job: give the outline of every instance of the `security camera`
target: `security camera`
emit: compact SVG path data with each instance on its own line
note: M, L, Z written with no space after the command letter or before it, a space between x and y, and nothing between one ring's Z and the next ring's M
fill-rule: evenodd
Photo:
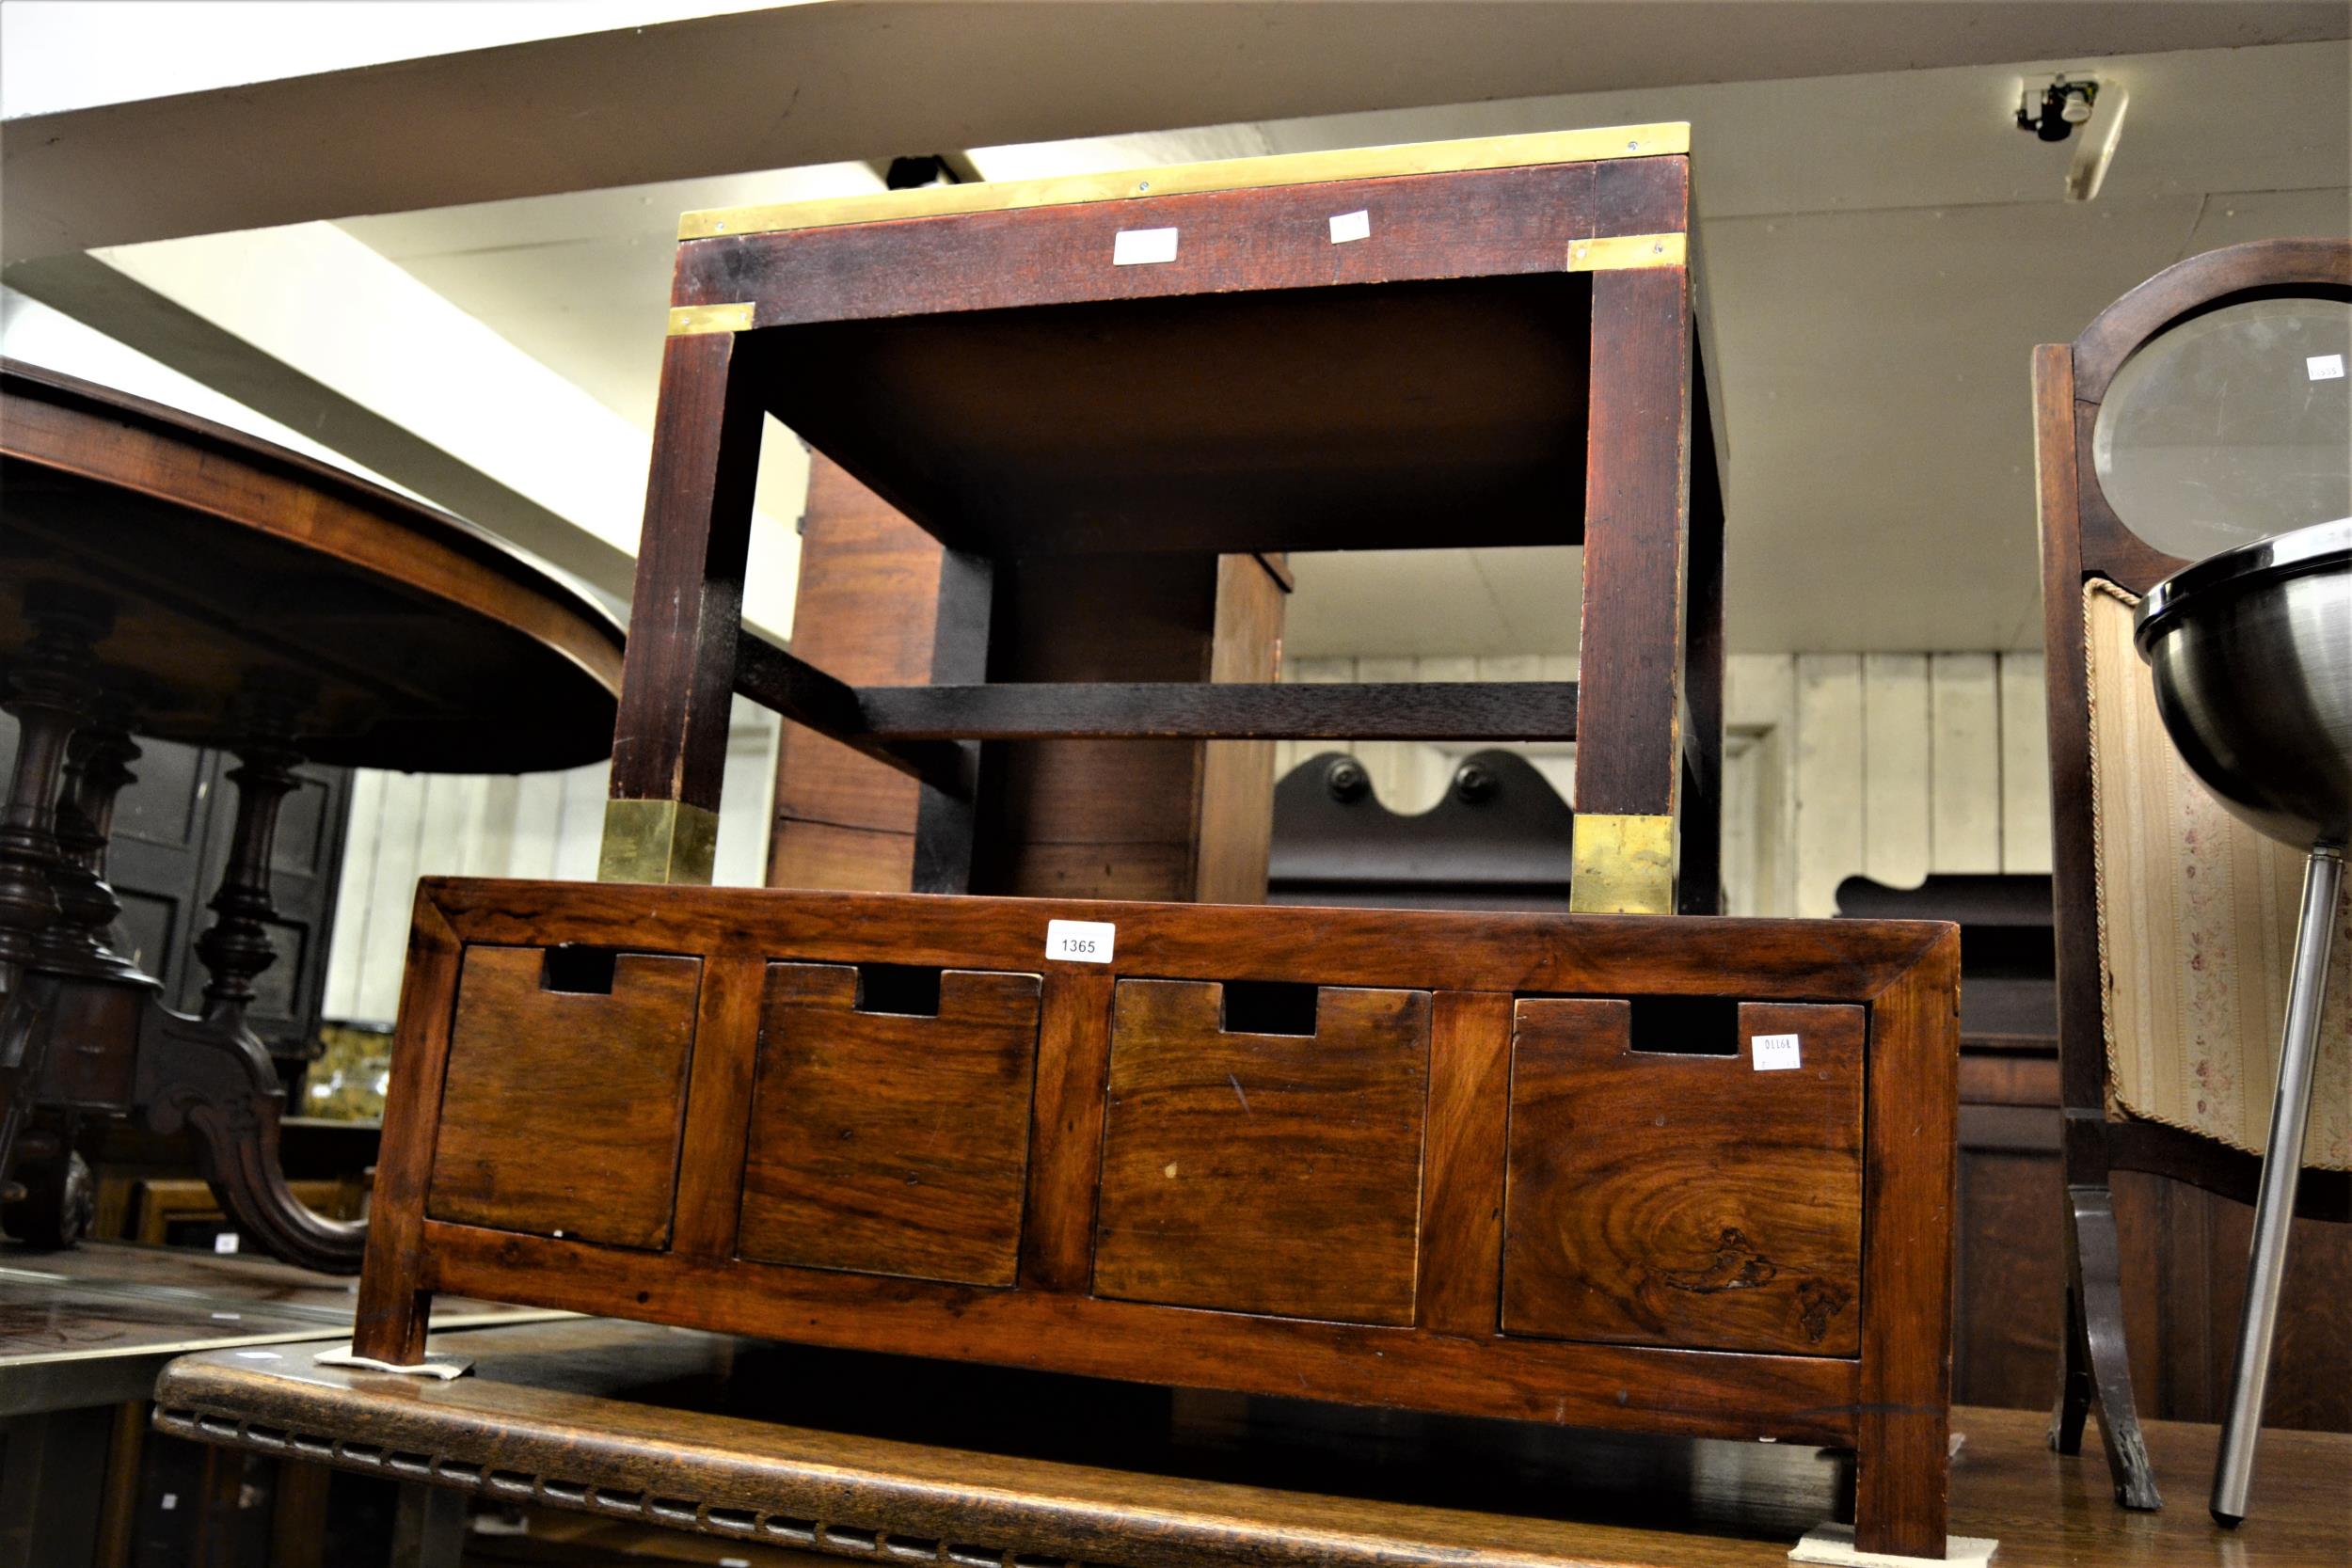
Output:
M2024 86L2015 118L2018 128L2032 132L2044 143L2067 140L2075 127L2090 120L2100 87L2095 78L2060 74L2037 89L2031 83Z

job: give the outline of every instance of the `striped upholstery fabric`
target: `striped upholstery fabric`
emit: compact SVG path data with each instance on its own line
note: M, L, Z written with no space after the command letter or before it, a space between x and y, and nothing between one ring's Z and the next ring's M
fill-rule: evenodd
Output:
M2303 856L2231 817L2181 763L2163 727L2147 671L2131 643L2135 596L2095 579L2085 588L2101 970L2111 1112L2182 1128L2240 1150L2260 1153L2267 1132L2302 879ZM2338 921L2304 1161L2310 1168L2352 1170L2352 916Z

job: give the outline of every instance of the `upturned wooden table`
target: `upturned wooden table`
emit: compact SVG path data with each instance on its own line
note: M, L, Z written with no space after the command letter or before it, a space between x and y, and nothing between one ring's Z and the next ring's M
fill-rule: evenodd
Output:
M436 1336L435 1353L472 1358L473 1372L452 1383L311 1365L309 1344L264 1364L217 1351L186 1355L167 1367L155 1390L157 1430L498 1499L827 1557L973 1567L1077 1562L1146 1568L1499 1568L1778 1566L1798 1536L1836 1513L1850 1462L1810 1446L1623 1436L1170 1391L888 1356L813 1350L605 1320L578 1320ZM2193 1509L2133 1514L2113 1505L2101 1464L2050 1452L2039 1413L1965 1408L1954 1412L1953 1532L1998 1540L2001 1568L2058 1564L2313 1568L2352 1559L2352 1434L2273 1433L2255 1520L2232 1535ZM2207 1426L2153 1421L2146 1435L2160 1465L2183 1475L2210 1465L2216 1433Z

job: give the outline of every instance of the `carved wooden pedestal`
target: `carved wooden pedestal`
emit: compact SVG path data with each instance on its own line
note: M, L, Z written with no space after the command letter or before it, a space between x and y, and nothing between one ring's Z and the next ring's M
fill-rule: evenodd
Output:
M1956 933L1947 925L1335 911L429 879L420 893L357 1341L363 1355L416 1361L435 1291L800 1340L1145 1381L1596 1427L1815 1443L1859 1453L1856 1514L1866 1550L1943 1551L1956 1062ZM1050 921L1098 923L1104 962L1047 960Z

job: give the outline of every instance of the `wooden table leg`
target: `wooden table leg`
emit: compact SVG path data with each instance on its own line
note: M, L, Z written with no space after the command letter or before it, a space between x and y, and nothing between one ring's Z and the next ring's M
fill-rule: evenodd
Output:
M709 882L740 630L741 598L763 411L744 365L749 353L736 332L673 327L663 360L646 509L642 531L598 876L607 881L706 883Z
M276 912L268 880L278 816L285 796L298 785L299 752L294 746L302 695L278 685L256 684L241 701L240 727L248 738L235 746L238 801L230 856L211 908L217 918L197 942L197 954L209 972L201 1013L193 1020L158 1006L149 1009L138 1055L137 1101L154 1130L169 1132L184 1125L196 1134L202 1169L225 1211L272 1254L303 1267L345 1274L358 1272L366 1242L367 1224L325 1219L294 1196L283 1176L278 1147L285 1097L273 1061L245 1022L255 978L277 959L267 928Z
M8 800L0 812L0 989L6 991L5 1014L0 1014L0 1196L15 1196L8 1178L42 1074L48 1041L37 995L46 988L29 970L40 956L42 936L62 915L50 878L57 860L56 800L71 738L98 693L93 645L111 627L112 610L103 599L66 585L42 583L26 590L26 614L37 629L33 641L11 664L6 708L20 721L20 740Z

